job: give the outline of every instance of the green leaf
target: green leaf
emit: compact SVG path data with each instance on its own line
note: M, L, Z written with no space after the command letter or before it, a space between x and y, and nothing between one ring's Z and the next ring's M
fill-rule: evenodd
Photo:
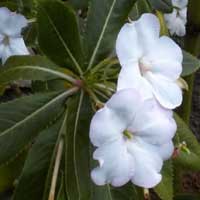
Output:
M200 199L200 195L198 194L192 194L188 193L190 194L180 194L175 197L174 200L199 200Z
M69 116L67 120L66 131L66 137L65 166L65 179L66 187L67 199L75 200L80 199L90 199L91 191L90 165L90 150L89 131L89 127L92 114L93 113L89 99L90 98L82 92L75 97L70 99L67 105L68 109Z
M61 2L52 2L46 1L48 2L41 3L39 9L38 14L39 44L43 52L53 61L59 65L73 70L82 74L81 66L83 63L83 56L77 20L74 11L67 5Z
M1 193L13 187L14 182L20 175L23 168L24 163L26 155L26 151L20 154L11 162L7 164L0 167L0 193Z
M76 9L87 9L89 2L89 0L69 0L69 3Z
M183 50L183 69L182 76L187 76L192 74L196 72L200 67L200 60L191 54Z
M0 165L10 160L14 157L29 144L30 144L40 131L46 127L49 123L55 119L60 115L64 108L64 104L66 99L72 92L72 90L62 92L55 92L44 94L37 94L25 97L6 103L0 104Z
M66 200L65 187L64 180L64 176L62 176L61 179L61 184L58 192L57 199L55 200Z
M11 57L6 63L4 68L0 71L0 85L5 85L15 80L36 80L45 81L54 79L58 78L66 80L72 82L75 80L71 77L72 75L69 71L63 68L60 68L56 65L44 57L40 56L14 56L16 57Z
M64 118L60 118L58 121L41 132L29 152L18 184L14 195L14 200L28 200L26 199L33 200L42 200L46 182L48 177L48 171L51 170L55 155L57 141L58 139L58 135L63 119Z
M162 173L162 180L160 184L154 188L155 191L162 200L173 200L173 169L172 161L170 160L169 160L165 162L161 173Z
M89 63L88 70L101 58L106 56L111 53L114 49L116 39L119 31L121 27L124 23L127 18L129 13L133 6L136 0L100 0L102 1L96 0L91 0L87 22L86 37L85 39L86 41L88 51L87 54L87 58Z
M135 197L139 196L136 190L131 183L123 187L119 188L115 188L108 185L102 186L98 186L93 183L90 176L90 173L93 168L97 166L97 164L92 158L93 149L90 144L89 135L89 127L91 119L93 113L90 101L88 96L82 92L75 97L71 98L68 103L68 110L69 116L67 120L66 137L65 167L65 179L67 199L75 200L79 199L96 200L129 200L140 199Z
M177 115L175 115L175 119L178 127L175 139L175 142L177 145L182 142L186 142L187 146L190 151L190 154L186 153L187 152L180 151L180 153L174 161L174 163L188 170L189 169L196 170L200 170L200 145L195 137L192 132L182 119Z
M152 12L152 11L147 1L145 0L139 0L141 1L137 1L134 6L129 15L129 18L130 16L131 20L135 20L139 19L140 16L145 13L149 13Z
M129 183L127 184L122 187L117 188L109 186L110 188L110 192L111 198L109 199L114 200L143 200L144 197L140 195L138 189L131 183Z
M154 9L159 10L165 13L169 13L172 12L173 7L172 4L171 0L148 0L151 5Z

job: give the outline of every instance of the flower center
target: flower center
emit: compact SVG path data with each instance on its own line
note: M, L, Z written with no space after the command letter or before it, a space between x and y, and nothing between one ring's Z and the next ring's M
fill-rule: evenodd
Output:
M131 140L133 137L133 135L130 131L126 130L123 132L124 137L127 139Z
M141 75L144 76L147 71L150 71L150 65L152 64L143 58L142 57L139 61L139 67Z
M8 44L9 46L9 37L7 36L5 36L2 42L3 42L3 44L7 46Z

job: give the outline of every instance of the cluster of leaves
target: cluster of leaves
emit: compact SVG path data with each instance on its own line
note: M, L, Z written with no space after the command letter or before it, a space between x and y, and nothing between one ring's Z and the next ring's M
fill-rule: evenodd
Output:
M98 106L102 102L106 101L115 90L115 83L119 68L114 52L114 47L117 35L121 27L128 18L137 19L143 12L159 12L162 20L162 12L172 12L171 0L70 0L66 1L56 0L11 0L2 2L0 6L6 6L14 10L18 10L33 21L24 33L26 42L32 50L34 55L28 56L18 56L10 58L0 72L0 88L7 88L10 83L19 80L32 80L32 95L24 96L11 101L0 104L0 174L4 174L6 170L13 169L17 162L19 166L24 165L15 186L14 200L33 200L37 199L46 200L55 188L55 200L69 199L74 200L80 199L95 200L101 199L106 200L124 200L143 199L142 190L130 184L120 188L113 188L109 185L102 187L95 186L92 182L90 176L90 171L96 164L92 159L93 148L90 144L89 137L89 127L91 118ZM186 142L190 151L190 155L183 152L175 159L167 162L163 169L163 181L155 188L155 192L164 200L172 200L175 194L174 187L176 169L185 167L200 171L200 146L187 126L180 118L176 116L178 127L175 143ZM189 75L195 72L200 66L200 61L190 54L184 51L183 76ZM1 190L6 188L18 172L11 175L7 171L9 181L0 179ZM59 162L58 180L56 186L52 187L56 168Z

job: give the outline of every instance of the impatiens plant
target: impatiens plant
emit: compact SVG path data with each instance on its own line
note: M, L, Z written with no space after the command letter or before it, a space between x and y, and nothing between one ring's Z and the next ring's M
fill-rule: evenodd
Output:
M165 200L182 199L181 175L184 170L200 170L200 146L195 137L188 127L191 110L191 102L194 72L200 68L200 62L198 58L200 46L198 35L192 35L192 28L199 31L200 25L200 16L193 14L199 4L193 0L65 0L3 0L0 4L0 57L1 61L0 76L0 89L2 102L0 104L0 193L12 189L12 200L134 200L151 199L156 194L158 198ZM20 81L28 81L32 84L24 88ZM12 95L12 100L5 100L8 93ZM180 37L169 38L175 34ZM188 3L188 10L188 17L186 16Z

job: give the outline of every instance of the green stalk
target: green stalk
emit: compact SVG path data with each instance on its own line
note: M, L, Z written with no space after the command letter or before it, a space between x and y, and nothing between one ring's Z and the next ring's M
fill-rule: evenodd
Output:
M193 16L193 14L197 8L200 9L200 6L199 1L191 1L189 5L189 12L188 14L189 18L188 27L188 31L187 36L185 40L185 49L189 52L195 56L197 56L199 55L200 43L200 35L199 33L195 31L198 27L197 26L197 16L195 15ZM193 74L191 75L186 77L185 79L188 84L189 88L189 91L185 92L183 100L182 108L180 114L184 121L189 125L192 107L192 99L194 83L195 74ZM198 2L198 5L194 4L197 2ZM195 23L193 18L194 16L195 18ZM198 17L200 20L200 15ZM200 25L199 23L199 27L200 29Z
M194 82L195 74L193 74L191 75L186 77L185 79L188 85L189 89L189 90L184 93L183 100L182 108L181 112L181 116L185 122L189 125L190 121L191 112L192 108L192 97L194 88ZM195 56L198 56L199 52L200 44L200 36L199 34L197 35L189 35L186 39L186 50Z

